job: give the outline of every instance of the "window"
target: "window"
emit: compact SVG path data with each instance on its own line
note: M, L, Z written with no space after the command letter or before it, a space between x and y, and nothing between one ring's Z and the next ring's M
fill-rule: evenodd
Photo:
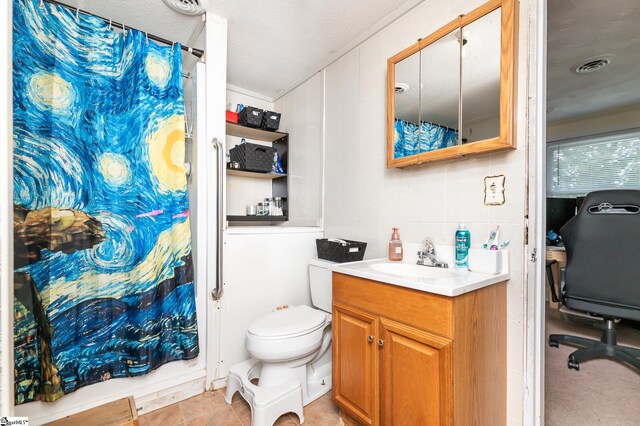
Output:
M563 197L582 196L594 190L609 189L640 189L640 129L633 129L627 131L597 135L548 143L547 149L547 196L552 197Z

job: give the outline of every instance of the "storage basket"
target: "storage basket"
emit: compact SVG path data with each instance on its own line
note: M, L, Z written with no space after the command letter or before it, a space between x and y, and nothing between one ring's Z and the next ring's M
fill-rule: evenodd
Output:
M268 111L264 111L262 119L261 128L266 130L273 131L278 131L281 114L276 112Z
M238 121L240 125L249 127L258 128L261 126L264 113L262 109L257 108L249 106L245 106L239 113Z
M240 163L240 169L248 171L267 173L272 171L274 156L275 151L273 147L266 146L245 142L230 149L230 160L235 161Z
M239 114L238 113L227 110L226 111L226 121L229 122L234 123L238 123Z
M316 239L316 243L318 258L340 263L359 261L363 260L364 254L368 243L349 240L337 239L324 239Z

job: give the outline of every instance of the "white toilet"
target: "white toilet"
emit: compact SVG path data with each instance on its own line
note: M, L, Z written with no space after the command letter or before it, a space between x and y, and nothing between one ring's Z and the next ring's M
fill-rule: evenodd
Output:
M234 393L239 392L252 408L252 426L271 426L279 416L288 412L297 413L300 423L304 422L303 407L331 390L331 273L329 266L334 263L312 258L309 262L309 273L311 297L314 308L305 305L293 306L272 312L254 320L250 325L246 337L246 349L253 358L231 367L227 381L226 402L230 404ZM259 379L258 386L251 383L252 379Z

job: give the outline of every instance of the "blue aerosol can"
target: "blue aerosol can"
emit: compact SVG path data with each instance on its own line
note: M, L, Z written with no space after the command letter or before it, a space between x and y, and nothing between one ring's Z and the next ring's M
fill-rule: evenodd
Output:
M456 268L461 269L468 269L468 261L469 251L471 240L470 232L465 224L460 224L456 232L455 237L455 258Z

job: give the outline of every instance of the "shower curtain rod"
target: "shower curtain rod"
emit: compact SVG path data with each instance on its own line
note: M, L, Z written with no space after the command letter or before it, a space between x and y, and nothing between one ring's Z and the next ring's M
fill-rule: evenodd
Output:
M116 27L121 27L125 29L125 25L83 10L78 8L73 7L55 0L40 0L41 2L45 2L55 4L80 13L98 18ZM172 45L176 42L142 31L149 39L168 45ZM203 50L182 45L181 44L181 49L199 58L203 56L204 52Z

